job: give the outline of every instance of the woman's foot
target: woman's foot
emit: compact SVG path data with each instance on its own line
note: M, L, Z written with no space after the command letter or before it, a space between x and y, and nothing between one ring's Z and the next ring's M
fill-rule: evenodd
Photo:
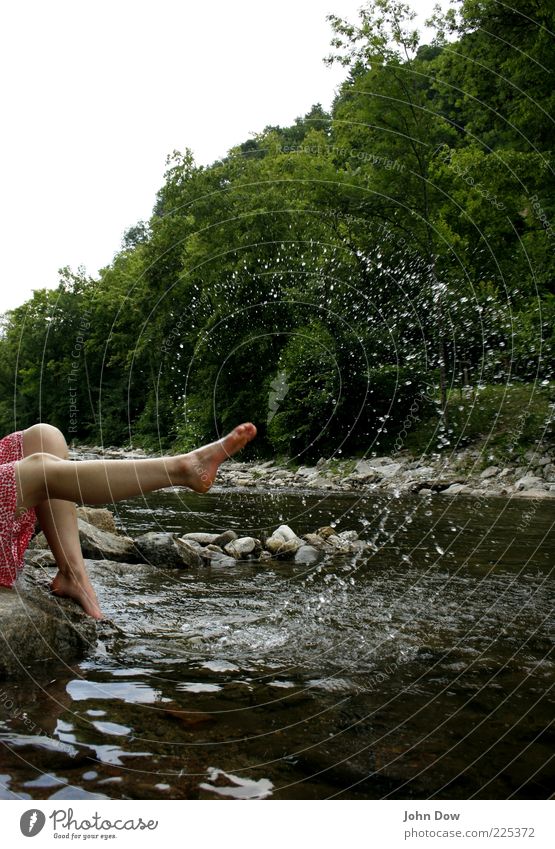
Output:
M95 619L99 620L103 618L96 595L86 572L80 572L79 575L73 574L66 574L59 571L51 583L51 589L54 594L58 596L71 598L79 604L88 615Z
M215 479L219 465L224 461L239 451L251 440L256 436L257 431L255 426L251 423L246 423L238 426L226 436L215 442L202 447L181 457L181 473L183 477L183 485L197 492L203 493L209 490Z

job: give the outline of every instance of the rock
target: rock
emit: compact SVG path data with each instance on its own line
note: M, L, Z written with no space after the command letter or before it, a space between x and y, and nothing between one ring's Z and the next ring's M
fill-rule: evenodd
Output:
M318 534L307 533L303 537L303 538L309 546L313 547L319 550L324 550L329 547L323 537Z
M272 536L278 538L278 537L285 541L299 540L299 538L289 526L285 525L281 525L273 532Z
M546 499L555 498L555 492L550 490L542 489L537 489L531 488L527 489L513 493L514 496L524 498L529 498Z
M193 546L187 542L178 538L174 533L149 532L138 537L135 541L135 547L143 561L158 568L195 568L202 565L201 558Z
M331 536L336 534L335 529L329 526L325 526L318 529L317 534L324 539L328 539Z
M339 533L338 537L346 541L351 542L358 540L359 537L357 532L353 530L346 530Z
M550 464L552 459L548 456L546 455L542 457L537 461L537 466L542 467L543 467Z
M81 506L77 506L77 517L99 529L114 534L118 533L113 514L111 511L105 508L96 508Z
M0 678L29 678L34 667L39 664L48 676L48 661L71 661L84 656L91 647L96 645L97 627L96 621L87 616L78 605L67 599L59 599L49 593L46 586L35 579L36 571L19 576L15 589L0 588L0 618L3 641L0 657Z
M542 478L535 476L529 476L531 475L521 478L520 478L516 484L516 491L520 491L524 490L535 489L541 490L545 486L544 481Z
M227 530L221 534L216 537L212 542L212 544L224 549L227 544L232 541L238 538L238 535L232 530Z
M402 468L402 465L398 463L392 463L382 466L379 470L381 475L384 480L388 480L393 477L397 475Z
M416 467L406 471L406 478L411 479L418 480L423 477L428 478L434 475L436 470L432 467L428 466L416 466Z
M296 473L296 477L307 478L313 478L319 474L319 469L312 467L304 467L302 466L297 469Z
M265 548L273 555L279 557L284 557L292 555L303 545L303 540L299 538L289 526L281 524L265 542Z
M101 530L79 518L78 525L81 547L84 557L94 559L104 558L121 562L136 562L138 558L134 543L131 538Z
M555 464L551 463L543 466L543 476L546 481L551 482L555 482Z
M204 550L206 550L211 551L217 553L224 554L223 550L221 547L214 544L210 544L206 546L205 545Z
M322 551L310 545L303 545L296 551L294 558L296 563L300 563L310 565L317 563L322 558Z
M49 548L45 549L30 549L25 552L25 564L32 567L41 568L55 566L56 562L54 556Z
M490 466L485 469L480 475L481 480L485 480L491 478L497 475L500 469L496 466Z
M44 550L49 548L48 543L45 536L43 532L40 532L31 539L31 541L29 545L29 549L35 549Z
M206 547L200 551L200 556L206 566L224 566L228 567L235 566L236 560L234 557L226 555L222 550L216 551L211 550Z
M229 542L224 548L225 552L236 559L245 559L251 555L256 555L262 548L260 540L250 537L242 537Z
M182 540L196 542L204 546L214 544L215 540L221 535L212 533L197 532L199 533L191 533L185 534L179 538Z
M333 535L328 538L328 542L336 552L347 553L352 553L359 550L363 546L356 541L352 541L345 539L338 535Z
M469 485L455 483L444 489L440 490L440 495L447 495L451 496L461 494L469 494L473 491Z
M433 495L433 490L432 490L428 488L424 487L420 489L419 489L417 494L420 496L424 496L425 497ZM444 490L445 493L448 490Z
M284 557L293 556L302 545L302 541L289 540L285 541L281 538L272 536L267 539L265 543L266 550L276 557Z

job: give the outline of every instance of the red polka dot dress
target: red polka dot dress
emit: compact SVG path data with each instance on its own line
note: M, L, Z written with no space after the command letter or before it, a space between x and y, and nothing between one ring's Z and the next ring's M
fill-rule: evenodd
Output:
M0 440L0 586L12 586L24 565L23 557L34 531L36 516L34 508L30 508L20 515L16 517L17 497L15 470L15 463L23 458L23 432L19 431L11 434Z

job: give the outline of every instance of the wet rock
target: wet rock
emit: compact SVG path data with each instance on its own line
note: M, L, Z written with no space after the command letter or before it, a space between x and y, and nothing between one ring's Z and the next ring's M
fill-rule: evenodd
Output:
M90 524L82 519L78 519L78 527L81 546L84 557L95 559L103 558L123 562L136 562L138 558L134 543L131 538L101 530Z
M233 530L227 530L216 537L212 542L212 544L224 549L227 544L239 537Z
M214 533L209 533L199 532L197 533L189 533L185 534L180 537L181 540L190 541L196 542L203 546L214 544L215 540L221 535Z
M119 533L118 532L115 522L113 513L109 510L105 508L95 508L83 506L77 506L77 517L92 525L100 530L115 534Z
M265 548L273 555L277 557L284 557L293 556L296 552L303 544L303 540L299 538L289 526L281 524L265 542Z
M200 556L205 566L226 566L228 567L235 566L236 562L236 558L225 554L222 550L214 551L204 547L199 553Z
M195 568L202 565L201 558L193 546L186 541L179 539L176 534L155 532L150 532L135 538L135 547L142 560L158 568Z
M251 555L256 556L256 554L260 552L262 547L260 540L250 537L241 537L229 542L224 548L224 552L238 560L247 558Z
M351 542L358 540L359 537L357 532L353 530L346 530L339 533L338 537L346 541Z
M325 550L329 547L323 537L318 534L307 533L302 537L310 546L315 548L319 550Z
M317 563L322 557L322 550L310 545L302 545L296 552L294 558L296 563L311 565Z
M325 526L317 529L317 534L322 538L327 540L331 536L336 534L335 529L330 526Z
M0 588L0 619L3 642L0 654L0 678L27 678L38 663L47 673L49 661L70 661L84 656L90 648L96 646L97 628L96 621L85 615L79 606L67 599L59 599L50 594L45 586L36 579L37 572L31 571L20 576L13 589Z

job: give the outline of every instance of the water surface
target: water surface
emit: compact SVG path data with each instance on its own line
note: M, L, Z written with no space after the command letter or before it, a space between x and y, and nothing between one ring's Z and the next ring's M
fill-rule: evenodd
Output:
M37 668L20 684L0 683L0 793L3 798L546 798L553 792L553 655L553 505L495 499L479 504L471 499L369 497L221 491L200 497L169 491L118 505L118 524L130 534L159 529L180 531L233 529L258 535L285 521L300 534L324 525L357 530L373 547L364 557L338 556L312 566L281 562L177 572L139 569L122 576L106 573L97 580L101 606L121 630L118 636L100 642L82 663Z

